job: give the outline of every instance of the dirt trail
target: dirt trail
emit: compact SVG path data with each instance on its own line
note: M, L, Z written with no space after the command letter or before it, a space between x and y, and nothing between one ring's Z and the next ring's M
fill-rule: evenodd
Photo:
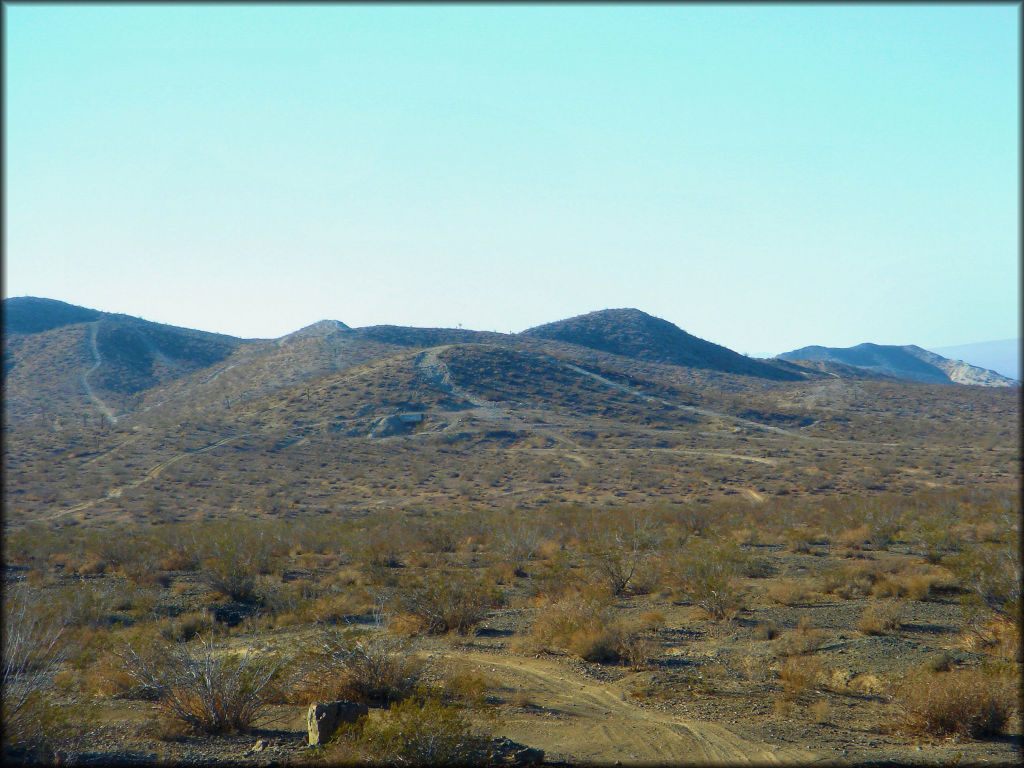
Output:
M683 411L708 417L723 419L739 424L743 426L784 435L789 437L808 438L808 436L782 428L763 424L715 410L694 406L683 405L644 393L626 385L620 384L583 368L556 358L546 357L551 362L561 365L611 388L618 390L644 400L676 408Z
M114 413L94 392L88 380L90 375L101 366L102 361L97 342L97 333L99 321L95 321L90 324L90 345L94 360L93 366L81 376L81 381L89 398L97 407L108 421L114 425L117 421L117 417Z
M528 658L472 651L468 652L442 652L438 654L454 665L467 664L482 670L502 685L524 693L532 706L523 708L520 714L509 713L501 719L502 736L545 750L547 759L591 763L643 763L794 763L821 760L822 756L812 752L750 741L717 724L693 720L641 708L629 702L618 684L592 682L552 658Z
M557 441L576 449L581 448L575 441L562 434L560 430L549 425L537 425L513 415L496 403L482 398L456 385L452 378L450 370L438 354L449 349L451 344L428 349L417 356L415 366L428 382L436 386L446 394L464 400L475 407L463 412L481 419L501 424L507 428L536 432L547 435ZM576 456L576 460L585 465L586 460Z
M157 464L151 468L135 481L109 489L104 497L80 503L50 515L42 517L39 520L54 520L73 513L83 511L106 499L119 497L127 489L136 488L144 483L155 479L166 468L186 457L201 454L248 435L246 433L225 438L202 448L177 454Z

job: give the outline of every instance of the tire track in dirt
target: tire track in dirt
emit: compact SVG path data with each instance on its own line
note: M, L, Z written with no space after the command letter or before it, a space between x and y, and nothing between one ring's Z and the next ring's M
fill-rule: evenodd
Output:
M719 725L643 709L627 701L623 692L617 685L591 682L553 659L520 657L477 651L445 651L437 654L452 663L473 665L488 672L505 686L524 693L534 706L523 714L509 713L502 718L503 734L515 740L545 750L549 759L588 763L634 762L734 764L757 763L771 764L812 762L821 759L820 755L804 750L773 746L748 740Z

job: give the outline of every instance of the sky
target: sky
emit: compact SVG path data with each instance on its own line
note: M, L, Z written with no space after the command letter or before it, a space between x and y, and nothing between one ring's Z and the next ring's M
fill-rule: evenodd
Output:
M513 331L604 308L635 307L744 354L769 355L812 344L848 346L864 342L945 346L1019 336L1019 7L1012 5L820 5L181 5L4 5L4 296L40 296L171 324L247 337L277 337L327 317L355 326L386 324Z

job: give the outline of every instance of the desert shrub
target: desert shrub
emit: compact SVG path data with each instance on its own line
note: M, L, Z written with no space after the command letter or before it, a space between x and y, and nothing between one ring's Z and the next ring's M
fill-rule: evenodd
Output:
M858 629L863 633L869 635L884 635L899 629L902 624L902 611L897 601L888 601L879 603L874 603L867 606L858 621Z
M803 585L795 581L789 580L778 580L768 585L766 593L770 599L782 605L791 606L804 602L809 598L809 590Z
M164 619L159 626L159 633L163 639L173 642L188 642L205 632L209 632L213 627L213 620L206 611L194 611L180 616Z
M588 661L603 663L614 663L620 659L620 644L624 634L612 618L611 606L607 598L597 594L585 595L577 592L550 603L538 610L532 629L533 637L544 645L564 648Z
M93 626L100 626L109 624L116 606L123 605L124 596L123 591L118 590L111 579L77 579L54 590L50 597L51 603L67 625L72 627Z
M913 528L910 535L912 545L916 551L930 563L937 564L941 562L944 557L954 554L961 550L961 539L945 521L939 521L931 519L918 522Z
M566 552L555 549L533 572L530 587L534 594L556 600L560 598L578 591L584 580L577 570L573 569L571 556Z
M507 523L499 528L499 532L496 537L496 548L506 562L518 565L532 559L536 556L541 543L541 536L538 527L530 521L520 519L512 523Z
M68 654L68 647L64 642L64 629L60 616L43 610L41 596L36 590L22 586L5 590L4 598L2 694L3 712L3 735L5 746L36 743L41 735L41 727L50 715L45 692L58 668Z
M364 702L374 707L404 699L415 691L423 671L423 664L413 656L413 647L409 640L381 631L360 631L349 628L330 628L322 631L319 641L310 649L309 660L297 688L306 692L308 698L330 698Z
M588 662L603 664L616 664L623 658L623 645L625 638L623 630L617 625L604 627L580 629L569 638L566 646L568 651Z
M489 738L469 721L462 706L457 703L445 703L439 697L409 698L393 706L379 719L362 718L360 728L345 729L332 751L340 753L345 762L366 761L376 764L405 765L463 765L480 763L488 756ZM338 755L328 755L330 759Z
M470 707L480 707L486 704L488 690L497 687L493 681L475 672L463 670L454 672L449 672L444 676L443 697L447 700L455 700L461 702Z
M853 599L870 595L875 583L882 575L874 563L847 565L827 570L819 577L819 588L826 594L833 594L844 599Z
M736 580L746 559L746 555L734 544L691 540L686 551L669 566L667 578L675 581L694 604L701 608L714 620L719 621L734 616L741 606L741 594L736 584Z
M431 634L439 634L452 631L464 634L473 629L486 618L489 611L503 604L504 596L497 588L470 574L456 572L403 581L398 584L389 600L394 610L411 615L419 621L424 631Z
M740 565L740 571L741 575L747 578L769 578L775 574L777 570L768 557L761 555L749 556L742 561Z
M365 532L359 554L369 569L390 568L398 568L402 566L404 558L413 548L410 533L405 527L390 521L386 521L377 524Z
M799 527L788 529L784 535L787 550L794 553L809 554L812 550L812 544L815 538L812 532L805 528Z
M1020 615L1022 604L1022 577L1019 538L1011 535L996 543L978 544L945 561L974 599L989 609L1005 617L1014 619Z
M805 696L812 690L821 671L821 661L811 656L795 656L786 660L779 672L783 698L788 701L795 701Z
M544 647L562 648L586 661L611 665L622 661L637 670L646 666L657 647L650 630L651 624L643 622L636 627L628 627L614 619L611 603L605 595L598 593L575 593L549 603L538 610L532 629L533 638Z
M613 622L610 602L604 595L575 593L550 602L538 609L532 628L533 637L541 643L565 646L574 635L582 630L595 631Z
M237 602L251 602L257 600L258 575L269 571L273 555L272 544L262 532L243 536L234 529L217 527L204 531L201 539L197 540L196 549L200 563L199 578L214 592Z
M619 516L612 516L598 521L589 538L589 544L586 549L594 577L614 595L626 594L635 576L652 554L659 540L657 529L651 518L629 513Z
M955 670L936 674L920 673L907 677L897 689L894 698L903 729L912 733L935 735L957 735L977 738L1001 733L1015 707L1013 686L986 676L975 670Z
M796 656L809 653L821 647L825 634L821 629L815 628L809 616L804 614L799 619L795 630L777 639L775 643L775 652L780 656Z
M838 532L833 538L833 543L836 547L858 550L868 548L870 545L871 531L869 525L861 525L854 528L849 528Z
M208 733L225 733L249 730L266 710L272 682L283 665L281 660L264 654L234 653L218 645L212 635L189 644L168 644L139 652L129 644L117 652L126 672L140 685L154 692L156 710L192 729Z
M934 673L950 671L954 658L949 651L943 651L930 655L922 664L922 668L927 671Z
M642 631L634 631L625 635L619 642L618 650L622 661L633 671L639 671L647 668L651 660L657 653L658 645L651 633Z

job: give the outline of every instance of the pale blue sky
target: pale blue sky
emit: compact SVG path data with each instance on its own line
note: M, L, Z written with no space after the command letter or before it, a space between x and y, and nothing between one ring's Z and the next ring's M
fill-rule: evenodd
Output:
M1019 8L1012 5L832 5L474 6L6 5L6 191L5 296L34 295L232 335L275 337L326 317L356 326L385 323L514 331L599 308L634 306L742 353L775 353L810 344L845 346L863 342L944 346L1018 335Z

